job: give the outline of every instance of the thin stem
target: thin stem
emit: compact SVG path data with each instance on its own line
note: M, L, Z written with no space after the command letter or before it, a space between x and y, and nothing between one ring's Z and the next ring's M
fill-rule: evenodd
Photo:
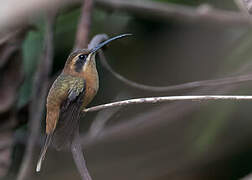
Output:
M74 50L75 49L82 49L87 48L88 44L88 38L91 24L91 20L93 5L93 0L84 0L82 8L82 11L77 31ZM81 142L79 136L79 126L78 124L76 131L76 133L71 146L71 150L75 164L82 178L82 180L92 180L92 179L87 168L86 162L82 151Z
M79 172L82 178L82 180L92 180L92 179L87 168L85 159L84 158L82 150L81 143L79 135L79 132L77 132L71 147L71 151L73 156L74 161Z

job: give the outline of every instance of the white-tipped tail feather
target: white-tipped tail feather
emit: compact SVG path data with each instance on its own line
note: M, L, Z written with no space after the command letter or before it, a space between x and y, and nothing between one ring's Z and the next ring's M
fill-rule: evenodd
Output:
M36 172L40 172L43 160L44 160L46 153L51 141L52 135L53 134L48 134L46 137L45 143L42 149L41 150L40 156L37 164L36 171Z
M40 158L37 164L36 171L36 172L40 172L42 163L42 159Z

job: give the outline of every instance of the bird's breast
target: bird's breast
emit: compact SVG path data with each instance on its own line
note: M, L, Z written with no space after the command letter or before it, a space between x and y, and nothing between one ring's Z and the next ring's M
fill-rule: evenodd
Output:
M86 84L85 94L82 107L84 108L90 103L97 93L97 92L99 88L99 80L98 73L96 69L97 68L91 68L87 71L86 71L84 75Z

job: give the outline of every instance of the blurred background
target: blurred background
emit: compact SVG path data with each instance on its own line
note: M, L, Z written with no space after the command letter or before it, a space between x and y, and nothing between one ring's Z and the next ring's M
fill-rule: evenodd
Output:
M176 88L172 90L146 90L135 87L118 79L96 59L100 80L100 89L94 100L89 106L139 97L212 94L225 95L252 95L252 39L251 22L241 15L236 4L230 0L113 0L96 0L93 7L89 40L97 34L104 33L111 37L123 33L133 33L132 37L112 43L104 52L106 59L115 72L134 82L155 87L167 87L197 81L203 81L201 86L185 88ZM90 173L94 180L171 180L224 179L233 180L242 178L252 171L252 135L251 102L218 101L204 102L181 102L134 105L88 113L81 122L81 131L85 156ZM48 153L41 173L35 173L35 166L43 140L45 125L45 105L40 100L40 90L35 91L45 81L36 81L36 74L43 65L45 48L46 26L45 16L54 11L58 11L54 26L54 37L53 60L47 86L47 89L62 69L69 53L73 50L82 5L80 1L34 1L28 0L21 1L12 0L1 3L0 35L0 179L37 180L47 179L76 180L80 179L70 152L55 151L52 147ZM38 114L30 107L39 102L43 111L37 122L40 127L32 134L32 114ZM35 145L27 148L30 137L35 137ZM25 177L20 177L22 167L29 168ZM161 8L160 12L152 10L152 8ZM233 81L228 77L238 77ZM221 16L222 12L229 17ZM204 81L217 79L217 81ZM240 18L228 18L234 16ZM216 17L211 18L214 13Z

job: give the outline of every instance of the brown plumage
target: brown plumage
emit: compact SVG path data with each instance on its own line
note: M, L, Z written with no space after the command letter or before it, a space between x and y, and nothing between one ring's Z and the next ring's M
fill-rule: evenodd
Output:
M79 130L79 122L82 110L90 103L95 96L98 90L99 86L99 80L97 71L96 67L95 56L97 51L105 45L112 41L129 35L130 34L123 34L110 39L100 44L96 47L90 50L85 49L76 51L70 54L65 64L65 66L62 72L55 81L50 89L48 94L46 108L47 108L46 121L46 140L43 148L42 148L40 157L38 162L36 171L40 171L42 162L45 156L47 149L51 142L53 142L53 145L58 149L71 146L73 140L77 134Z
M47 108L46 129L46 133L49 134L55 130L57 122L59 118L62 103L67 100L69 103L79 96L80 94L84 93L81 100L82 104L78 104L81 109L85 108L87 104L89 104L96 94L98 90L99 83L98 82L98 74L96 69L95 60L95 54L90 56L88 50L83 50L72 53L69 57L63 71L53 84L49 92L47 100ZM76 70L77 67L76 62L79 61L79 56L84 56L86 59L86 63L79 66L83 66L78 73ZM63 107L66 109L68 107Z

